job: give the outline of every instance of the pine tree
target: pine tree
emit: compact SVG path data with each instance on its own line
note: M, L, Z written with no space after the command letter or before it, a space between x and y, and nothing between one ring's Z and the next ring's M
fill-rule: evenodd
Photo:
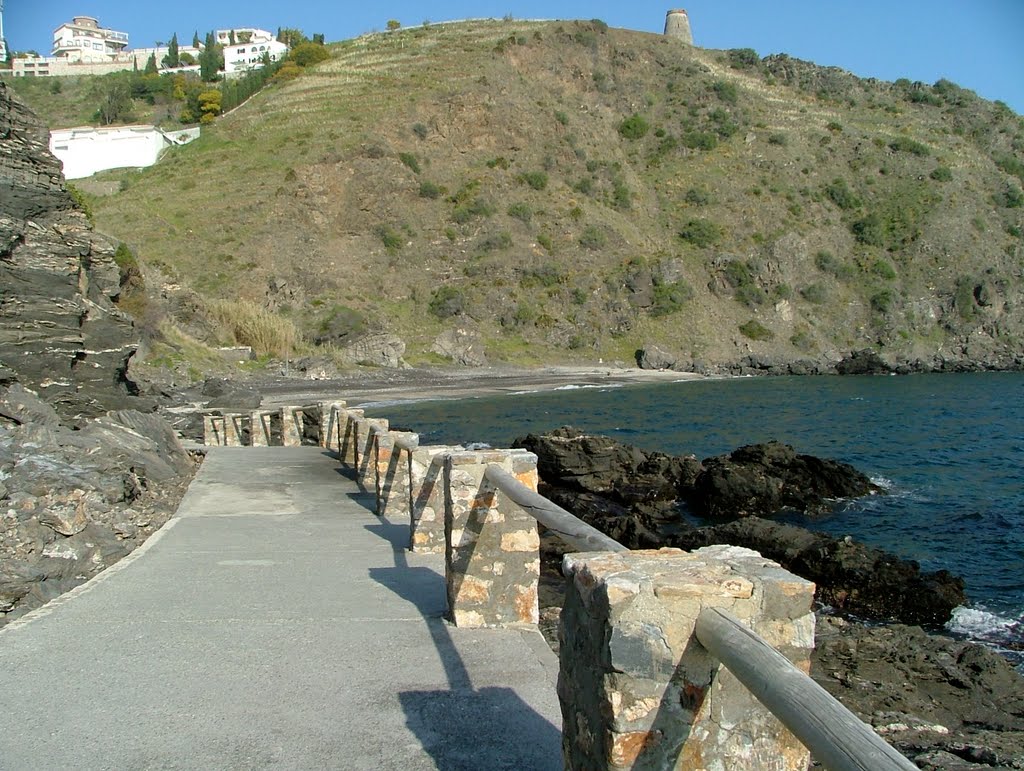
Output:
M199 59L201 79L207 82L216 81L221 64L221 58L220 49L216 42L215 34L212 31L207 34L204 49L200 55Z
M229 44L233 46L237 44L237 42L234 30L232 29L229 33Z
M192 47L197 49L200 47L201 43L200 39L198 35L198 31L196 30L193 37L192 43Z
M174 68L180 66L179 49L179 45L177 39L176 33L174 33L168 45L168 51L166 55L163 59L164 66L168 68Z
M158 67L155 55L155 53L151 53L149 59L148 59L144 69L144 75L154 75L158 74Z

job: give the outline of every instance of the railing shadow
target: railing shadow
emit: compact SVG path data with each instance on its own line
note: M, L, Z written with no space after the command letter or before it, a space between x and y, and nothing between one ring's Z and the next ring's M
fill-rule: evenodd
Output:
M560 730L529 705L512 688L488 686L480 688L474 687L471 674L453 638L451 629L443 617L446 610L444 576L429 568L409 565L407 555L408 525L390 523L382 517L377 523L365 526L367 530L388 541L393 548L394 566L369 569L370 577L414 606L423 617L447 680L447 689L401 691L397 694L409 728L417 737L438 768L447 771L466 769L562 769ZM484 630L476 634L497 634Z

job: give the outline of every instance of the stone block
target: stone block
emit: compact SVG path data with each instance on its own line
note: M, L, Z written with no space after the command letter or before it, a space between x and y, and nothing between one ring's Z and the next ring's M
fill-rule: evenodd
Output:
M410 476L409 501L410 519L410 550L421 553L445 553L445 541L444 454L462 450L462 447L429 446L417 448L412 454L409 462Z
M303 431L303 412L301 407L291 406L281 406L280 411L281 432L282 440L282 446L289 447L296 447L301 446Z
M805 770L808 762L808 751L697 641L694 632L697 617L704 608L724 608L748 624L806 672L813 638L812 586L751 550L712 546L689 553L674 549L566 555L563 569L569 580L560 629L561 663L558 692L563 714L563 752L566 768L653 769L691 769L696 768Z

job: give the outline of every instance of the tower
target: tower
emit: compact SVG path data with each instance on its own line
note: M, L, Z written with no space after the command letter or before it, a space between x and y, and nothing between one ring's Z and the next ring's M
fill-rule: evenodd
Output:
M676 38L689 45L693 45L693 39L689 19L686 11L682 9L676 9L667 11L664 32L665 36Z
M7 61L7 49L3 29L3 0L0 0L0 63Z

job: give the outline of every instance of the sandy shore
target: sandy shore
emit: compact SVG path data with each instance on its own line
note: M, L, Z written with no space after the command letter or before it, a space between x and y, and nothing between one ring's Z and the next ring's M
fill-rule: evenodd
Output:
M596 365L588 367L578 366L551 366L535 368L498 367L445 369L365 370L330 380L291 380L262 384L258 388L264 395L263 406L270 407L288 404L300 404L326 399L344 399L350 407L386 402L458 399L470 397L553 390L570 386L616 386L636 384L678 382L705 378L698 374Z

